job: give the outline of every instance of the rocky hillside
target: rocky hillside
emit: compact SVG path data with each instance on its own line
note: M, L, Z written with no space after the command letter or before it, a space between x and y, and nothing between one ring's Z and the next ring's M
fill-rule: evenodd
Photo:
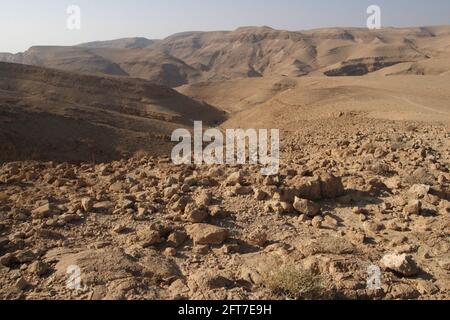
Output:
M353 28L322 29L307 31L289 31L277 30L267 27L244 27L233 31L211 32L187 32L171 36L165 39L156 41L139 38L124 39L84 44L74 47L34 47L27 51L16 55L0 54L0 60L59 68L66 70L137 77L172 87L201 81L270 76L289 76L296 77L310 75L345 76L363 75L384 69L395 68L385 74L432 74L436 75L449 73L450 50L448 46L450 39L450 27L411 28L400 29L388 28L377 31Z

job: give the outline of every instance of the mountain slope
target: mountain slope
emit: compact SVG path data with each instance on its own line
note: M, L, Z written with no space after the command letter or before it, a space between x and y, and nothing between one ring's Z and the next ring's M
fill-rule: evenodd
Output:
M115 40L103 41L98 41L80 44L76 47L91 48L100 48L123 49L141 49L149 47L157 41L139 37L135 38L123 38Z
M224 113L215 109L208 105L199 103L178 93L172 89L152 84L143 80L120 78L98 77L16 64L0 63L0 145L2 149L0 161L35 158L46 160L81 161L104 161L131 154L141 149L154 153L165 153L170 147L170 135L176 128L191 128L194 120L204 120L205 125L223 121Z
M245 27L230 31L202 32L187 32L173 35L162 40L154 41L141 38L130 38L84 44L74 47L34 47L20 55L0 54L0 60L45 66L74 71L137 77L157 83L173 87L202 81L281 76L297 77L304 76L355 76L364 75L403 64L404 69L397 69L388 75L405 74L445 74L450 72L450 67L446 62L450 57L450 26L435 27L403 28L388 28L374 31L357 28L339 28L302 31L292 31L276 30L269 27Z

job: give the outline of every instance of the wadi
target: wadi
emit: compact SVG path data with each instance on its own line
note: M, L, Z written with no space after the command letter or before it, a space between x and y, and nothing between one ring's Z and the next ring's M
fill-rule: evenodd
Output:
M231 31L179 33L160 40L131 38L66 46L35 46L19 54L0 53L0 166L0 299L154 300L205 299L251 300L294 299L448 300L450 296L450 26L369 29L363 28L332 28L301 31L276 30L270 27L244 27ZM213 163L192 160L174 164L171 153L183 150L182 138L189 135L185 156L210 144L201 134L209 130L225 141L212 147L226 161L226 130L260 130L279 130L279 162L250 161L248 137L241 139L241 161ZM275 163L277 170L266 176L261 170ZM187 309L179 312L211 314L208 310ZM195 144L194 123L203 122ZM268 151L278 144L267 140ZM69 277L78 286L67 286Z

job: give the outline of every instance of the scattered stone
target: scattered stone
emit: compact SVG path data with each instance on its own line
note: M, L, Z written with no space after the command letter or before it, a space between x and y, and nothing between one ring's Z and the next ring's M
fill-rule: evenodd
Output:
M430 191L430 186L426 185L418 184L414 185L413 185L408 192L408 195L413 198L416 199L423 199Z
M364 232L356 231L352 231L352 230L347 232L347 235L350 241L354 244L364 244L367 240L367 238Z
M366 233L371 234L376 234L385 229L385 227L382 223L372 222L364 222L363 226Z
M324 219L323 224L327 226L328 227L333 228L337 228L339 224L339 223L336 219L329 215L326 215Z
M413 287L410 285L402 283L400 283L393 286L390 293L391 293L393 299L408 300L415 299L419 296L419 292Z
M180 199L173 204L172 209L175 211L184 211L186 207L188 204L193 202L193 199L189 196L182 196Z
M226 218L229 214L228 212L224 210L221 206L210 206L209 209L209 215L214 218Z
M40 261L34 261L28 268L28 269L31 273L36 275L39 277L41 277L45 275L49 272L50 268L48 264L44 262Z
M435 294L439 292L439 288L435 285L432 282L422 280L417 283L417 289L420 294L425 295L431 295Z
M318 229L322 228L322 226L324 219L320 216L315 216L312 220L312 225L313 227Z
M233 286L234 282L227 278L212 271L207 271L203 270L196 273L190 277L189 285L192 289L197 290L212 290L222 288L229 288Z
M178 192L179 188L178 186L171 186L173 187L169 187L165 189L164 188L163 195L164 193L164 198L169 199L173 197Z
M22 251L16 252L15 255L16 259L21 263L29 263L35 260L36 258L36 257L35 253L30 250L24 250Z
M383 257L381 261L381 265L385 268L392 271L396 272L406 277L411 277L416 275L419 271L419 270L414 260L411 256L404 254L400 255L392 254L388 254Z
M232 254L239 253L241 252L241 248L239 244L226 244L223 246L223 250L225 254Z
M60 216L59 219L65 222L66 223L70 223L77 222L82 220L82 217L77 214L69 214L67 213Z
M353 213L357 215L365 215L363 216L369 215L370 211L365 208L360 207L357 207L353 208Z
M276 214L281 215L286 213L290 213L293 211L293 207L290 203L274 200L276 201L271 201L266 203L265 206L267 212L273 212Z
M255 230L249 234L247 238L250 243L252 244L260 247L264 247L267 242L267 233L262 230Z
M137 214L137 216L142 217L146 216L149 212L147 208L142 207L138 207Z
M416 215L420 215L422 208L422 202L419 200L412 200L405 206L403 211L406 217L407 216Z
M0 257L0 264L7 267L11 267L14 264L19 262L14 254L10 253L8 253Z
M204 207L198 207L193 203L190 204L185 207L185 212L187 221L194 223L201 223L205 221L208 217L209 215L207 209Z
M321 176L320 174L320 179L321 193L323 198L328 199L334 199L343 195L345 191L342 182L341 178L335 177L334 175L330 174L322 174Z
M297 194L300 198L309 200L314 201L322 199L321 184L321 180L317 177L311 179L303 178L299 181L294 180L293 183Z
M265 200L270 196L267 193L259 189L255 189L254 192L254 196L257 201L261 201Z
M53 205L49 203L46 204L33 210L32 213L33 218L37 218L39 219L46 218L50 218L54 216L54 215L58 215L60 213L58 209Z
M243 176L241 172L239 171L233 173L229 176L228 177L225 182L227 186L234 186L243 182Z
M210 251L210 247L207 245L195 245L193 249L193 251L195 254L204 255L208 254Z
M119 224L117 225L113 228L113 231L118 234L124 233L127 229L127 226L123 224Z
M187 238L187 234L185 232L181 231L175 231L169 235L167 239L167 245L177 248L181 246L185 242Z
M238 185L234 187L233 192L236 195L248 195L253 193L253 188L252 188L248 186L244 186Z
M177 252L175 248L166 248L164 251L164 255L168 257L175 257L177 254Z
M93 208L94 203L92 199L87 197L81 199L81 205L82 209L86 212L90 212Z
M16 288L22 291L24 291L28 289L31 285L30 284L25 278L21 277L16 281L15 286Z
M114 210L114 203L113 203L109 201L101 201L103 202L98 202L93 205L93 209L97 211L103 212L104 211L110 212L113 208Z
M320 213L320 206L313 202L309 200L298 198L296 196L295 201L293 206L295 210L301 214L304 214L310 217L314 217Z
M301 214L298 219L298 222L303 223L307 222L308 221L309 221L307 216L303 214Z
M438 260L438 263L441 268L447 271L450 271L450 257L444 257L446 258L442 258Z
M145 248L161 243L162 241L160 233L158 231L145 229L138 232L138 237L141 242L143 248L144 247Z

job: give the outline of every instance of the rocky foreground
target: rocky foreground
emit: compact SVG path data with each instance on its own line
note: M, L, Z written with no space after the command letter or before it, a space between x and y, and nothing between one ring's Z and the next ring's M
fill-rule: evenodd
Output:
M283 164L278 176L262 177L257 166L174 166L169 159L138 156L131 159L101 164L74 164L34 161L6 163L0 167L0 298L5 299L357 299L449 299L450 281L449 225L450 221L450 134L448 128L438 125L418 125L370 120L362 126L354 119L341 114L332 127L327 123L316 123L297 132L284 133L282 142ZM81 287L76 290L67 286L71 266L79 266L81 273ZM375 267L381 268L381 288L367 289L367 281Z

